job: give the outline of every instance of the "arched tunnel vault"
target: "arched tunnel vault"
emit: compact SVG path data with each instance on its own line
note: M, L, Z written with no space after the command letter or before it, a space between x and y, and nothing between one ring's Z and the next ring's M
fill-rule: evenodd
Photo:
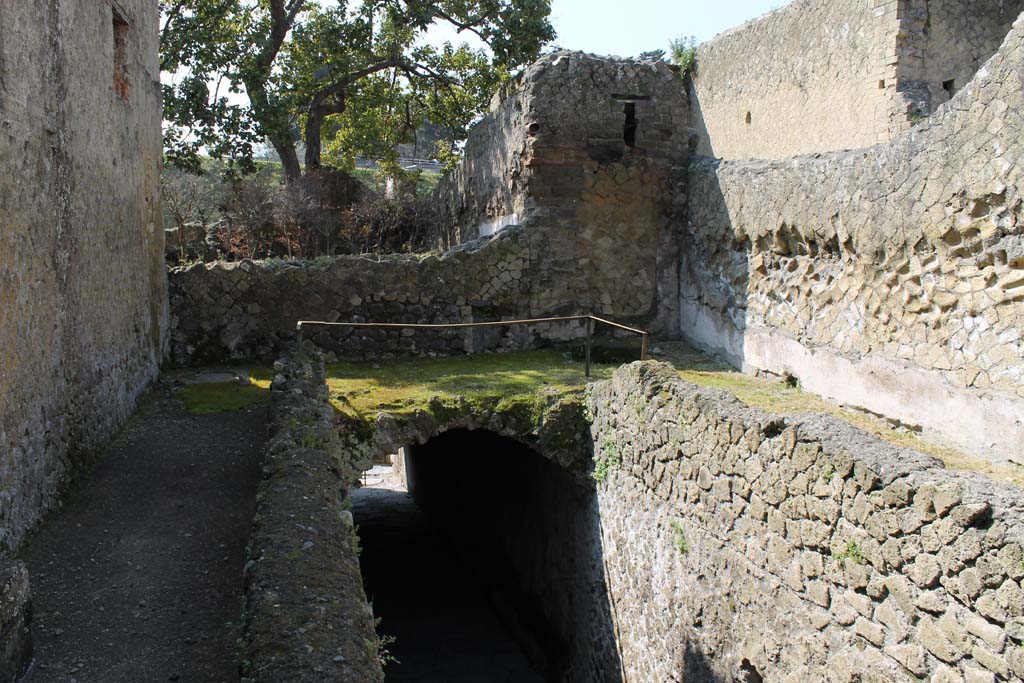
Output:
M488 430L458 428L402 450L409 493L395 486L354 490L351 495L363 551L360 557L366 590L383 633L396 639L388 648L398 661L387 668L387 682L416 681L433 674L440 680L463 681L491 680L517 682L587 680L573 677L578 657L601 658L607 667L600 680L617 681L619 667L614 647L596 653L593 642L613 643L611 619L602 571L599 522L592 482L521 442Z

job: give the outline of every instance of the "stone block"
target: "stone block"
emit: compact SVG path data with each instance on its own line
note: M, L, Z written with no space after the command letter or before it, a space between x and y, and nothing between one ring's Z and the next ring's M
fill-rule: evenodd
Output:
M0 683L11 683L24 673L32 658L32 642L30 626L31 618L31 607L28 572L24 563L16 561L0 560Z

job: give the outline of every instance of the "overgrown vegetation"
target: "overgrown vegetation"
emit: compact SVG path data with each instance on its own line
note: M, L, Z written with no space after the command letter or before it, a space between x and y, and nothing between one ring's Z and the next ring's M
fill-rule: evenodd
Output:
M509 353L486 353L448 358L404 360L384 363L335 363L327 366L327 382L332 402L338 410L350 416L366 420L373 420L380 411L406 416L417 410L429 409L431 402L442 402L460 397L469 402L510 410L520 406L532 410L535 401L546 393L563 395L582 391L586 383L583 364L558 351L529 351ZM614 365L598 365L592 368L592 379L608 379L614 370Z
M224 178L225 164L207 159L200 174L166 166L161 177L170 260L174 263L251 258L311 258L341 254L425 252L434 246L439 215L428 196L439 180L439 174L403 171L404 184L389 194L383 173L373 169L361 169L349 179L343 174L333 174L329 188L310 189L306 183L284 184L280 164L261 162L256 173L245 177Z
M686 555L689 551L689 544L685 535L685 531L680 522L674 520L669 524L673 533L673 539L676 549L680 556Z
M594 469L591 475L592 479L599 483L603 483L607 478L610 472L622 466L622 454L620 446L613 437L607 436L602 443L600 452L595 458Z
M696 64L697 42L696 37L691 35L678 38L670 42L670 55L673 63L680 68L680 74L685 76L691 73L695 70Z
M849 559L856 564L861 565L866 564L866 559L864 556L862 551L854 540L849 540L845 548L834 556L840 562L845 559Z
M211 414L265 405L269 404L272 372L269 368L258 366L247 366L239 371L248 380L205 383L187 383L175 394L190 413L197 415ZM177 373L169 373L169 377L174 378ZM192 374L186 371L183 375Z

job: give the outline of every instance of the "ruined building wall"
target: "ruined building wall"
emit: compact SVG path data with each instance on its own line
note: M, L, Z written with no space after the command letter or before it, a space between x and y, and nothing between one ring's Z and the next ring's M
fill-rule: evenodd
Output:
M159 80L156 0L125 0L114 3L92 0L0 2L0 223L0 551L13 548L50 505L59 486L82 455L100 446L126 419L148 381L155 376L163 348L167 314L159 188L161 102Z
M811 391L926 429L967 449L999 459L1020 458L1024 434L1024 246L1021 165L1024 99L1020 77L1024 63L1024 17L1020 18L998 53L958 95L927 121L888 144L865 150L760 162L695 162L690 169L691 212L682 276L683 335L749 369L794 374Z
M678 75L666 63L614 60L567 52L545 57L527 70L472 133L463 166L443 181L437 197L449 213L445 239L457 245L441 256L341 257L330 262L279 264L245 262L174 269L170 274L173 358L180 363L271 355L294 334L296 321L448 323L595 313L671 335L678 335L678 233L673 224L683 212L686 194L671 191L685 182L689 146L686 97ZM500 333L375 331L333 336L323 332L313 337L326 348L346 357L359 358L377 354L446 354L529 345L531 334L556 339L581 335L584 326L550 325L531 330L512 328L503 340Z
M595 385L591 401L595 457L611 459L598 492L607 586L626 681L820 681L824 683L876 683L1018 681L1024 677L1024 593L1020 583L1024 576L1024 514L1018 488L973 474L948 472L934 459L883 442L831 417L801 416L783 419L747 408L727 394L681 382L671 366L639 363L619 369L611 381Z
M691 90L693 125L700 137L699 154L728 159L779 159L798 154L859 148L890 140L950 98L943 85L952 79L954 92L966 85L982 63L994 54L1024 4L1019 0L798 0L784 7L719 36L698 48Z
M664 62L635 62L562 51L539 60L519 77L514 92L500 101L471 137L464 168L445 179L437 193L450 213L451 232L467 240L486 233L514 218L527 230L538 269L528 309L532 316L562 312L592 312L673 329L663 318L672 316L675 268L665 256L676 248L670 222L680 211L669 188L679 179L689 153L687 97L677 73Z
M908 0L903 6L901 22L903 29L897 40L899 50L898 81L903 103L914 116L932 113L971 80L982 64L997 51L1018 15L1024 10L1024 0L979 0L968 2L957 0Z
M693 106L693 125L699 136L698 154L726 158L781 158L799 153L868 146L876 141L876 118L885 107L884 92L879 89L882 46L885 36L885 18L874 15L866 0L800 0L716 37L698 48L690 96Z

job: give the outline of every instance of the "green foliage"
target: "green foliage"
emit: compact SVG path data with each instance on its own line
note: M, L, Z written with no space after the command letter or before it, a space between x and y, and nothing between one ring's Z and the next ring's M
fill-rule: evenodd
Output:
M685 76L695 70L696 62L697 43L696 37L691 35L681 37L670 42L670 48L671 58L674 64L680 68L680 73Z
M673 520L670 525L673 535L674 544L678 552L681 556L687 554L689 550L689 545L685 535L685 532L681 524L677 521Z
M861 565L865 564L866 560L861 549L855 541L851 539L847 543L845 549L835 555L835 558L840 561L848 558L849 559L856 564Z
M533 60L554 34L549 20L550 0L454 0L391 2L376 0L339 0L329 3L306 0L161 0L161 71L168 75L164 88L165 150L170 163L197 170L201 165L200 152L205 149L214 157L229 159L231 172L252 173L254 145L268 139L282 159L287 179L296 180L303 172L298 156L299 143L304 141L306 172L320 166L323 159L341 168L350 168L356 155L394 159L396 145L408 141L421 123L428 120L446 127L455 139L463 139L471 122L485 109L492 94L512 70ZM479 37L491 50L474 49L465 44L433 46L422 39L436 22Z
M372 657L376 657L381 667L384 668L391 664L400 664L400 661L390 653L389 647L398 641L395 636L382 634L379 631L381 622L381 618L374 619L374 626L377 634L375 643L367 642L368 650Z
M178 392L178 397L190 413L198 415L217 413L270 404L270 393L267 387L263 387L253 384L241 384L236 381L215 383L195 384L186 385Z
M407 415L430 407L432 403L451 401L460 398L472 404L509 407L511 401L524 401L534 406L534 398L545 392L567 394L580 391L586 385L583 364L567 359L557 351L530 351L511 353L486 353L448 358L428 359L423 358L382 363L335 363L327 366L327 382L332 401L338 410L351 416L374 420L378 412L385 411L398 415ZM600 365L592 367L592 380L608 379L615 366Z
M620 446L613 437L607 436L602 443L601 455L595 459L594 470L590 477L599 483L603 483L611 471L619 468L622 464L622 454Z

